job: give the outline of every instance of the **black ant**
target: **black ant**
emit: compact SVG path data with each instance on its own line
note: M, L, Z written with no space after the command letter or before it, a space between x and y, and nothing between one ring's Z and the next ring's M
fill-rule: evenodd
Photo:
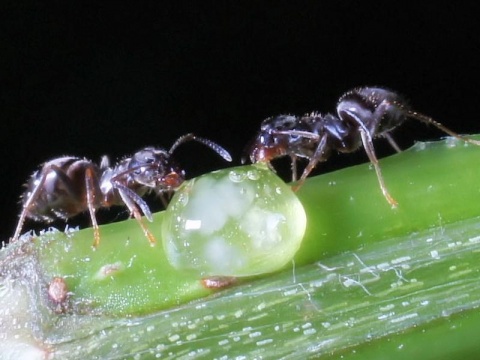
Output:
M352 90L344 94L337 103L337 115L330 114L322 115L316 112L299 117L290 115L281 115L268 118L262 122L260 131L247 150L252 163L259 162L265 162L269 164L273 159L284 156L289 156L292 161L292 179L296 181L297 170L296 165L297 158L305 158L309 161L294 189L299 189L316 164L327 160L333 150L344 153L355 152L362 144L375 170L383 195L393 208L398 205L397 201L390 195L385 185L379 164L373 146L373 139L379 137L386 138L390 144L397 152L401 151L389 133L400 125L408 118L416 119L427 124L432 124L444 132L463 141L480 146L480 141L467 138L456 133L429 117L411 110L404 99L395 92L383 88L373 87L360 87Z
M198 137L190 133L178 138L168 151L161 148L147 147L137 152L132 156L119 161L111 168L108 156L103 156L100 166L89 160L70 156L61 157L45 162L38 171L34 172L26 185L27 189L22 196L23 207L11 242L17 241L21 233L26 217L37 221L50 222L57 218L67 219L88 210L94 230L94 247L98 246L100 239L99 230L95 214L96 209L120 205L125 205L141 227L145 235L152 245L156 242L154 237L143 223L141 217L140 209L149 221L153 220L150 209L142 197L152 191L161 196L165 192L173 191L185 180L185 172L177 165L172 155L178 146L190 140L194 140L209 147L227 161L232 161L231 156L224 148L210 140Z

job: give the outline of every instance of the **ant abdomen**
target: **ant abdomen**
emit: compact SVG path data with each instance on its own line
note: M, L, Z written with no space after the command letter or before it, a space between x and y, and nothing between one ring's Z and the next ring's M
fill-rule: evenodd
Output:
M100 171L99 167L88 160L75 157L66 156L49 161L42 165L41 169L34 173L26 185L27 189L25 193L21 196L23 206L27 209L27 217L37 221L51 222L58 218L63 219L67 219L85 211L85 174L88 170L92 177L93 192L98 192L98 175Z

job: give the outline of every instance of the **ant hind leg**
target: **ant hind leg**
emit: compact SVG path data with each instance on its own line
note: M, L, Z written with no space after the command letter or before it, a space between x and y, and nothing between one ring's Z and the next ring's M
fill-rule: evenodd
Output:
M383 194L386 199L390 205L394 208L398 207L398 202L392 197L388 191L384 181L380 166L374 150L372 139L368 132L363 129L360 129L360 132L364 148L369 158L375 169L378 181Z
M45 182L47 176L47 172L44 172L34 189L28 197L28 198L22 206L22 210L20 214L14 234L10 240L11 244L12 243L16 242L20 236L24 224L28 213L33 203L38 197Z
M94 233L94 239L93 248L97 248L100 242L100 236L99 227L96 219L95 212L95 202L94 181L95 177L93 173L92 169L88 168L85 173L85 181L86 189L87 205L90 215L93 229Z
M291 166L292 178L292 182L295 182L297 179L297 156L293 154L289 157L291 157Z
M480 141L468 138L457 133L444 126L444 125L425 115L418 113L414 111L408 111L407 114L408 117L412 118L425 123L427 124L431 124L433 125L445 133L449 135L458 139L477 146L480 146Z
M54 164L47 166L41 170L41 175L37 183L25 202L23 203L22 210L20 214L14 234L10 240L11 243L16 242L19 238L21 234L24 224L29 212L32 208L33 204L38 198L43 190L43 187L47 178L51 171L53 171L57 174L59 181L63 183L66 189L72 195L74 191L70 180L63 170L59 167ZM31 176L34 176L38 173L36 173Z
M398 153L402 152L401 148L398 145L391 135L389 133L385 133L381 136L385 137L394 150Z

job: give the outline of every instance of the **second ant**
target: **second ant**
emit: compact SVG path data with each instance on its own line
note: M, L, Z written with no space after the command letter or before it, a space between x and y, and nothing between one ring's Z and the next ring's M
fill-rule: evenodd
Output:
M355 151L362 145L367 155L375 170L382 193L392 207L396 207L398 203L391 195L386 187L373 144L373 139L380 137L386 138L391 145L397 152L402 151L392 138L390 133L407 119L412 118L427 124L432 124L444 132L456 138L472 144L480 146L480 142L457 134L431 118L412 110L401 96L394 92L384 88L374 87L360 87L347 92L337 101L337 115L329 114L323 115L316 112L302 116L282 115L268 118L262 122L260 130L247 150L251 162L265 162L269 163L276 158L284 156L290 156L292 163L292 179L296 182L297 171L296 166L297 158L307 158L308 163L294 188L298 189L318 163L327 161L332 151L347 153Z

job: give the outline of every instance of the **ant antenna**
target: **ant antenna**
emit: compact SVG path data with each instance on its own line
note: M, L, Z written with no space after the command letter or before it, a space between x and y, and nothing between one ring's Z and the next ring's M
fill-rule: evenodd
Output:
M188 133L178 138L169 150L169 154L171 154L182 144L186 142L194 140L210 148L218 154L224 159L229 162L231 162L232 158L228 151L219 145L210 140L200 137L199 137L192 133Z

